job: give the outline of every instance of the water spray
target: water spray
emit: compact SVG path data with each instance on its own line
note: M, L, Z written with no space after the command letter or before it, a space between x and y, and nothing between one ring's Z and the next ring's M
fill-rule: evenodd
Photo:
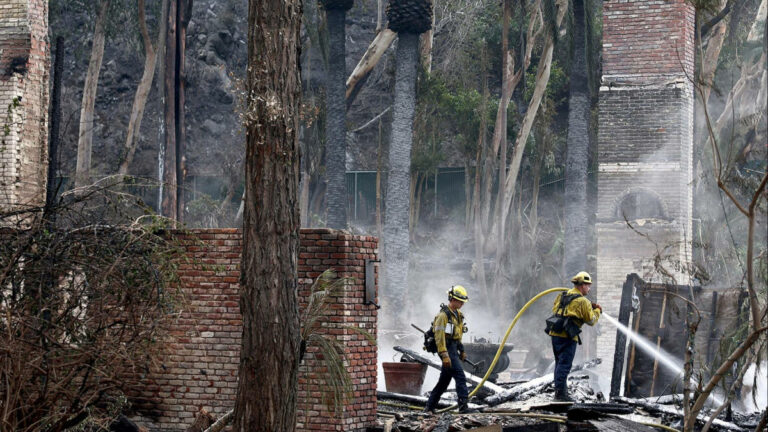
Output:
M604 312L600 315L606 319L635 343L635 345L651 356L657 358L661 364L668 368L677 374L683 374L684 372L682 364L678 362L676 358L662 349L653 345L650 341L630 329L611 316L607 313Z

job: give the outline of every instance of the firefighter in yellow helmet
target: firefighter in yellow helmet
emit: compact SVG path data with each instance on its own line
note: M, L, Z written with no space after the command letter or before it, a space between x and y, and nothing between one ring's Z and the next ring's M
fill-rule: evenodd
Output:
M455 382L459 406L459 413L477 412L468 408L468 391L465 377L461 361L467 359L462 342L462 336L467 330L464 321L464 317L460 309L469 298L466 289L460 285L455 285L448 292L448 305L440 304L440 311L433 320L432 327L435 337L438 353L442 361L441 373L438 381L431 393L425 408L426 412L434 412L441 396L447 388L452 378Z
M582 271L575 275L571 280L574 286L566 292L561 292L555 300L552 310L554 314L547 320L546 332L551 336L553 353L555 358L554 385L555 389L555 400L562 401L574 401L567 393L567 378L571 369L576 350L577 344L582 344L579 334L584 323L592 326L596 324L602 312L600 304L593 303L585 297L591 289L592 279L588 272Z

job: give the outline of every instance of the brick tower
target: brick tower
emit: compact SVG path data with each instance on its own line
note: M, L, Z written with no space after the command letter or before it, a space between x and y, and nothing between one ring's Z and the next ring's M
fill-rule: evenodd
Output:
M693 107L694 99L692 79L694 70L694 8L685 0L605 0L603 19L603 72L599 96L597 235L597 299L607 313L617 318L623 282L629 273L637 273L647 281L690 283L683 270L691 259ZM602 324L602 335L597 337L596 355L603 359L600 376L611 377L616 335L614 326ZM659 270L653 262L658 255L662 258L659 262L669 274Z
M36 206L44 203L47 166L47 155L50 53L48 35L48 0L4 0L0 10L0 108L2 127L0 131L0 211L29 205Z

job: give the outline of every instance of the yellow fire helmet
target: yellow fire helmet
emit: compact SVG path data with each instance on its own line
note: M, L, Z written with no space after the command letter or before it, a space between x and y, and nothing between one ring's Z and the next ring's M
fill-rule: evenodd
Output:
M582 271L578 273L571 279L572 283L577 285L582 284L592 284L592 279L588 272L584 272L586 271Z
M462 302L467 302L469 298L468 297L466 289L460 285L456 285L451 287L451 289L447 292L449 295L449 299L454 299L458 300Z

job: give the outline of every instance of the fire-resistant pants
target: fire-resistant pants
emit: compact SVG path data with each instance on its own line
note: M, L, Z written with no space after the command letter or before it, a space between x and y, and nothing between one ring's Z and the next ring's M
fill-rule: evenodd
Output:
M451 363L451 368L442 367L439 379L431 393L426 405L427 408L436 408L441 396L447 388L452 378L455 380L456 389L458 400L466 402L468 398L468 392L465 375L462 366L461 359L458 352L458 343L451 341L447 344L447 350Z
M577 342L572 339L555 336L551 336L553 352L555 360L554 379L554 386L556 391L566 391L567 379L571 369L577 346Z

